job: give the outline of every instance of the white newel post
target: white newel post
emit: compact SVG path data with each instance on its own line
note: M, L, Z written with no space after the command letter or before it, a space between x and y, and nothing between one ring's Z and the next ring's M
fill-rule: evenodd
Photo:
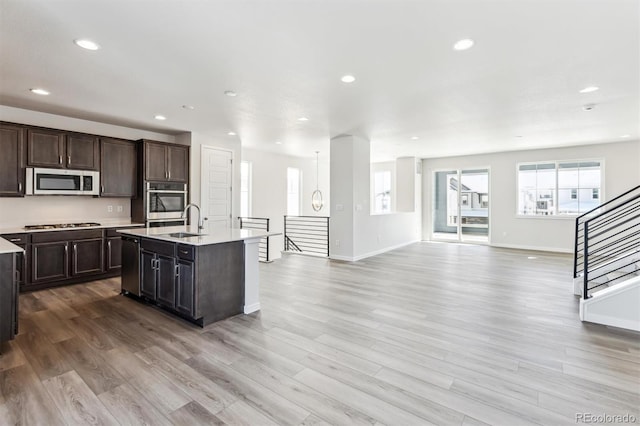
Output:
M260 238L244 240L245 266L245 294L244 313L247 314L260 310L259 293L259 248Z

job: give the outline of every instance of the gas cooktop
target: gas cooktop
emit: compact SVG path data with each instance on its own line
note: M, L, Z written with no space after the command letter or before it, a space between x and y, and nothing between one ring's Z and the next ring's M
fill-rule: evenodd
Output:
M82 223L78 223L56 224L34 225L28 225L23 228L29 230L55 229L72 228L76 228L96 226L100 226L100 223L90 222L86 222Z

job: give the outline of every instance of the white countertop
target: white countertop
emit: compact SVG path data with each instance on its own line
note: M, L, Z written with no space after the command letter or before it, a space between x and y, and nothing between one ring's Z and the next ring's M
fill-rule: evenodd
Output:
M37 229L27 230L22 227L14 227L0 228L0 234L28 233L47 232L66 231L90 229L115 228L124 227L144 226L144 223L133 223L129 220L124 221L111 221L97 222L101 224L98 226L77 227L46 229ZM90 222L89 220L85 221L78 220L80 221L71 222L72 223Z
M174 226L170 227L143 228L137 229L125 229L117 231L123 234L139 237L144 237L171 242L200 246L247 240L257 239L268 236L277 235L281 233L264 231L251 229L226 228L210 230L206 229L198 231L197 226ZM171 237L170 233L185 232L203 234L198 236L181 238Z
M24 250L20 247L10 242L3 238L0 238L0 254L13 253L24 252Z

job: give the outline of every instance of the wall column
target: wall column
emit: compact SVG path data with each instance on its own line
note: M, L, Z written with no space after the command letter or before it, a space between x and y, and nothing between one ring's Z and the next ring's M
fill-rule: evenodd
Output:
M330 246L331 258L342 260L355 260L362 250L357 233L358 223L366 222L365 218L370 216L370 141L360 137L348 135L341 135L330 140L330 189L331 197Z

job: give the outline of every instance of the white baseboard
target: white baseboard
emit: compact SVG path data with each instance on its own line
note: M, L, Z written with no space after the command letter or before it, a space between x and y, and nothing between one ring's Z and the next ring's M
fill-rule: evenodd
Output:
M253 304L244 306L244 314L249 314L260 310L260 303L258 302Z
M495 244L493 243L489 245L492 247L503 248L518 249L522 250L539 251L561 253L573 253L572 249L561 248L557 247L551 247L533 246L513 244Z
M416 243L422 241L418 239L410 241L381 249L364 254L353 257L339 255L335 255L331 254L330 258L334 260L350 261L352 262L357 261L384 253L390 251L407 246L408 245Z

